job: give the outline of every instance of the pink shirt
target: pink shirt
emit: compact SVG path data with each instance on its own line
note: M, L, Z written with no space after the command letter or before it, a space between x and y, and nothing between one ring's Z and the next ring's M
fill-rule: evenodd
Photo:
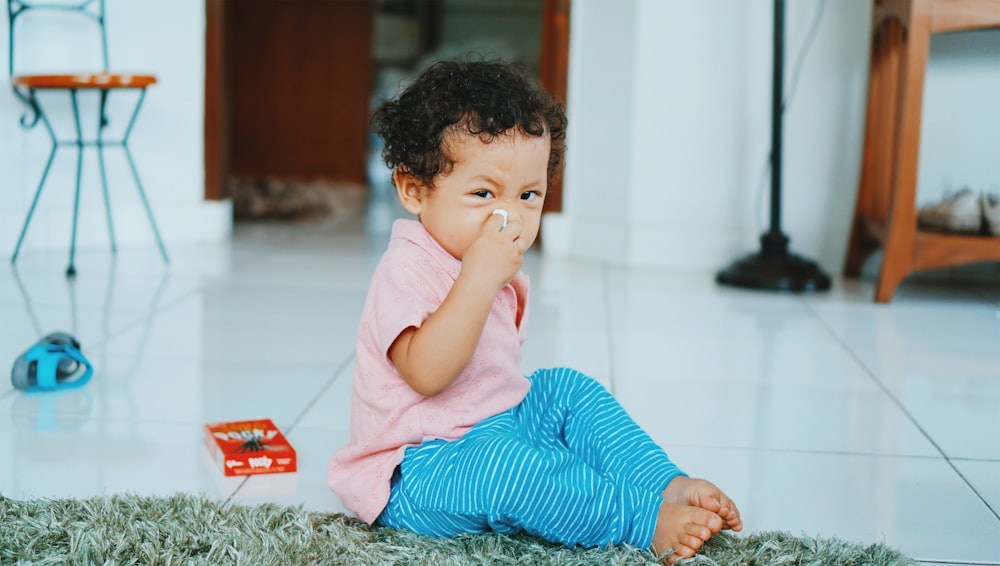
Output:
M529 390L529 382L520 372L521 352L527 311L528 277L521 272L497 294L470 363L448 389L432 397L423 397L405 383L387 357L388 349L406 327L418 327L437 309L451 289L461 269L461 262L446 252L416 220L396 220L388 247L375 271L363 311L357 338L349 443L334 454L328 467L328 484L340 497L345 506L370 525L384 509L389 497L391 477L406 448L428 439L457 440L478 422L516 406Z

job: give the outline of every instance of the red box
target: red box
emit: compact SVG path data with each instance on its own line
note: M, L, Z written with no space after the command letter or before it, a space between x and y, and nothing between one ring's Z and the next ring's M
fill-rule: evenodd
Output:
M296 452L269 418L244 421L205 424L205 443L213 458L221 466L225 476L233 476L295 472L297 468Z

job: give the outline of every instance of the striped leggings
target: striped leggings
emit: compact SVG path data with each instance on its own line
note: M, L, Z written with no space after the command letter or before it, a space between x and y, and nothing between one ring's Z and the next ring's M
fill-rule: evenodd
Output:
M538 370L531 378L531 388L521 404L478 424L457 441L431 440L407 449L393 480L389 502L378 519L378 524L438 537L494 531L505 534L528 533L569 546L599 547L623 543L642 548L650 548L663 489L675 476L684 475L599 383L575 370L561 368Z

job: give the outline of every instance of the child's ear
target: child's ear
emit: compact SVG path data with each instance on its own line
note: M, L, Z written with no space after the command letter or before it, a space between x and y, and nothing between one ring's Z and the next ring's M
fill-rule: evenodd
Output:
M398 197L403 208L408 212L416 216L419 216L422 206L423 186L414 176L405 172L398 167L393 173L393 179L396 189Z

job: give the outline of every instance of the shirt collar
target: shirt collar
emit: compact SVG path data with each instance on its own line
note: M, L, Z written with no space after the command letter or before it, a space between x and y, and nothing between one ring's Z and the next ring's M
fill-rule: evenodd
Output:
M393 224L391 239L407 241L419 247L424 250L443 266L446 271L453 279L457 279L461 270L461 261L454 257L440 245L419 221L407 219L397 219ZM512 281L507 285L512 285L518 297L526 297L529 279L525 273L519 271Z
M418 246L429 254L442 265L453 279L457 279L461 269L461 261L454 257L440 245L419 221L407 219L397 219L393 224L391 240L405 240Z

